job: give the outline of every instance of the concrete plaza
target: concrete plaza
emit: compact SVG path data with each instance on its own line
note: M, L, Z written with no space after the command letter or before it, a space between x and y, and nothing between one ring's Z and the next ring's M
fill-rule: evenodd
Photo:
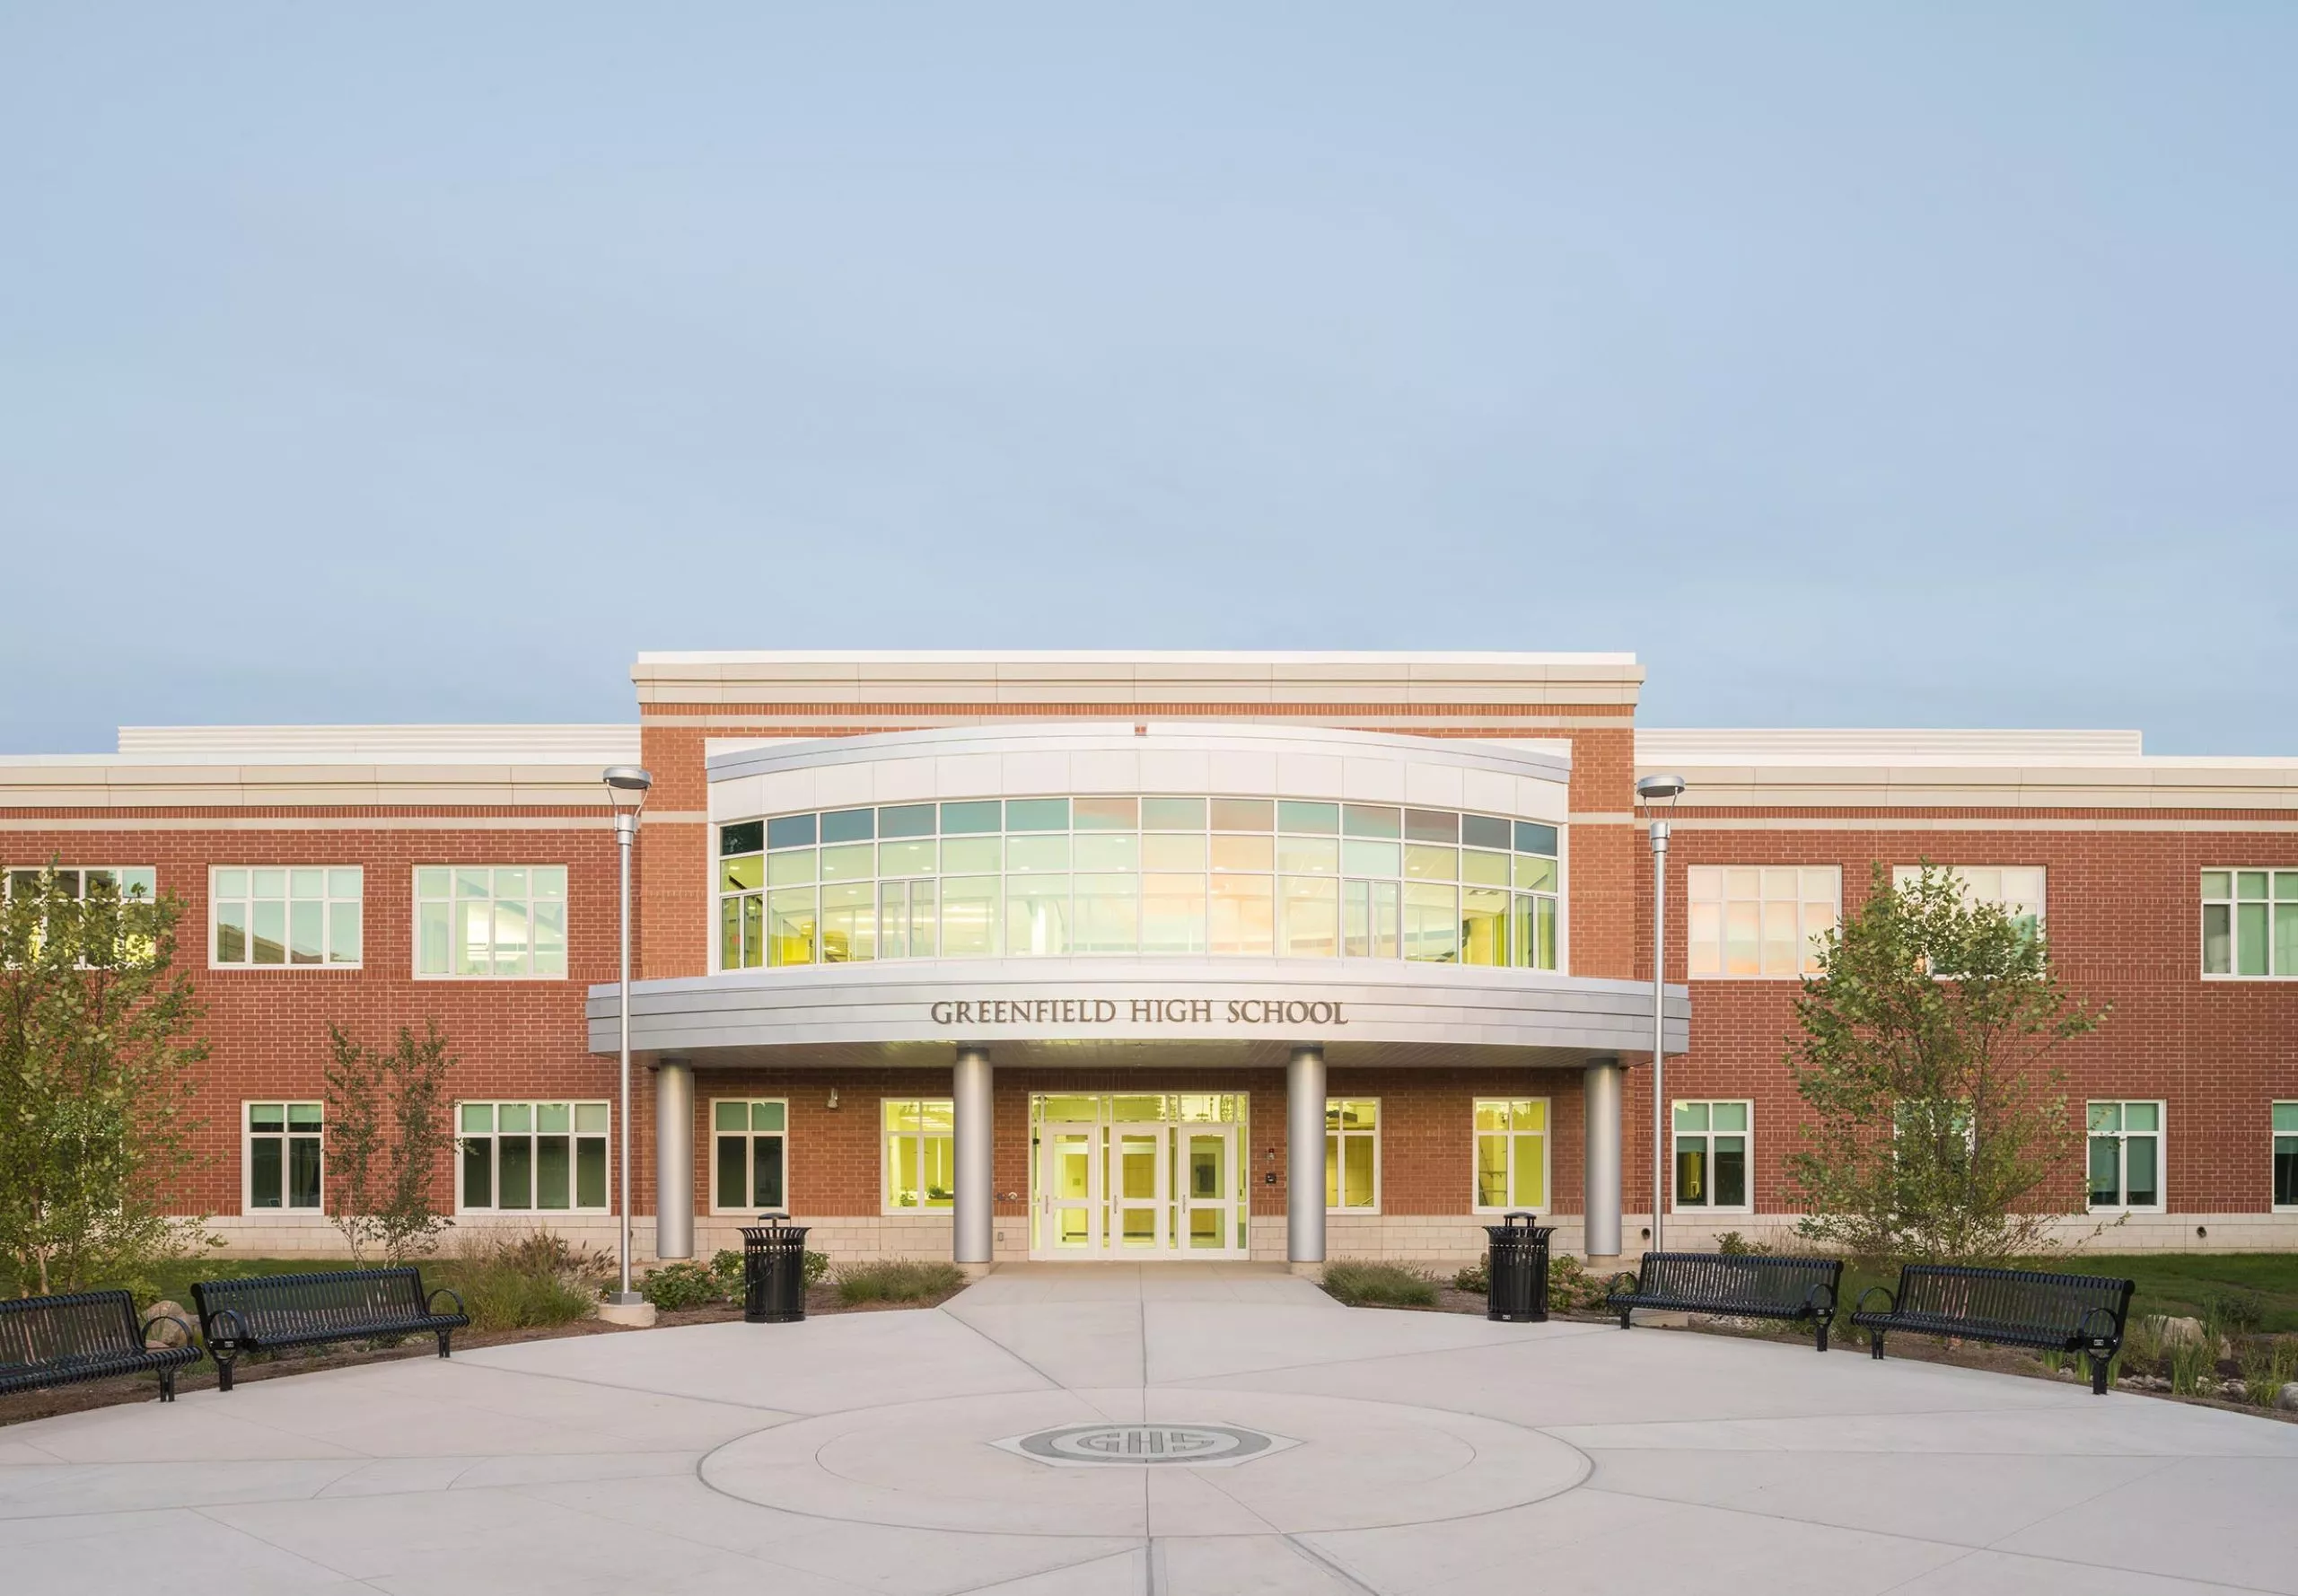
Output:
M2298 1426L2087 1388L1762 1342L1564 1322L1514 1328L1460 1316L1345 1310L1303 1282L1254 1266L1004 1268L938 1310L832 1316L794 1326L717 1325L532 1343L263 1381L0 1429L0 1562L12 1589L204 1592L479 1592L1073 1593L1631 1592L2009 1592L2137 1596L2234 1589L2298 1592ZM1239 1459L1094 1461L1106 1438L1029 1456L1020 1437L1127 1423L1181 1445L1262 1447Z

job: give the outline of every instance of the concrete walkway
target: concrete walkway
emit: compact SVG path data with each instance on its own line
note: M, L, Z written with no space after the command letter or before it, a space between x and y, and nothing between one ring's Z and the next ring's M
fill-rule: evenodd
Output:
M772 1593L1070 1593L1636 1592L2002 1592L2137 1596L2232 1589L2298 1592L2298 1426L2077 1387L1711 1337L1571 1324L1509 1328L1460 1316L1343 1310L1306 1284L1251 1266L1004 1268L937 1311L838 1316L781 1328L730 1324L543 1342L267 1381L0 1429L0 1564L9 1590L251 1596L268 1592Z

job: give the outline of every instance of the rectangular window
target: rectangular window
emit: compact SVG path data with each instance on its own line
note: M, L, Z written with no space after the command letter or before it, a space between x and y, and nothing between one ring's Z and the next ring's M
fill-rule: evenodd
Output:
M1474 1102L1475 1167L1475 1206L1478 1212L1546 1211L1548 1184L1548 1099L1478 1100Z
M2088 1106L2089 1204L2092 1209L2161 1211L2163 1207L2162 1144L2163 1104L2159 1101L2092 1101Z
M244 1138L245 1208L247 1212L296 1211L316 1214L323 1211L323 1105L318 1101L250 1102L244 1105Z
M882 1195L885 1214L948 1211L952 1208L954 1186L953 1104L952 1100L886 1099L881 1101Z
M66 896L76 901L84 899L91 889L101 884L110 884L122 902L150 901L156 896L156 870L153 867L63 865L53 868L57 886ZM10 897L39 893L41 879L48 873L48 866L11 867L6 871L6 890Z
M2206 976L2259 978L2298 978L2298 870L2226 869L2202 871L2202 972Z
M362 962L363 869L357 866L294 866L291 867L214 867L210 873L212 966L359 966Z
M566 868L563 865L433 865L415 869L415 973L418 978L564 978L566 972Z
M1378 1213L1380 1209L1380 1163L1378 1142L1379 1100L1329 1100L1327 1103L1326 1206L1329 1213Z
M1706 978L1795 978L1817 973L1824 935L1837 925L1839 915L1841 873L1840 866L1691 866L1688 871L1688 924L1687 935L1689 975Z
M1943 867L1959 880L1966 905L2001 908L2011 921L2030 935L2046 917L2047 870L2040 866L1956 865ZM1921 875L1921 865L1897 865L1892 872L1894 888L1911 886Z
M1752 1104L1747 1101L1677 1101L1672 1104L1674 1150L1674 1206L1678 1211L1751 1212L1749 1179Z
M712 1208L715 1213L786 1212L786 1101L782 1100L716 1100L712 1102Z
M466 1101L459 1104L459 1211L509 1213L579 1212L601 1213L607 1211L609 1105L602 1101Z
M2272 1153L2271 1176L2273 1206L2278 1211L2298 1211L2298 1101L2283 1101L2271 1104Z

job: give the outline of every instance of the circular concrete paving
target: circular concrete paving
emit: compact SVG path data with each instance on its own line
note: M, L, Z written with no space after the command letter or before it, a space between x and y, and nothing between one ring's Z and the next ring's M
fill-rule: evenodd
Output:
M1126 1537L1148 1534L1153 1504L1160 1533L1189 1536L1314 1533L1427 1523L1517 1507L1572 1488L1589 1470L1582 1452L1531 1430L1494 1419L1420 1407L1320 1396L1206 1390L1180 1397L1131 1389L1091 1389L896 1404L779 1425L730 1443L704 1460L700 1477L715 1490L762 1505L843 1521L938 1530ZM1289 1442L1242 1460L1078 1469L1054 1465L1001 1445L1028 1432L1092 1422L1234 1425Z

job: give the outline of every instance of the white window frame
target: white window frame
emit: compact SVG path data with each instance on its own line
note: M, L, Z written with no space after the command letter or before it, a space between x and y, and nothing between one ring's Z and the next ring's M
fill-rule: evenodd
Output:
M2157 1214L2168 1212L2167 1103L2164 1100L2134 1099L2087 1100L2084 1109L2083 1172L2086 1197L2086 1212L2107 1214ZM2101 1205L2090 1203L2090 1144L2094 1135L2090 1128L2091 1110L2100 1106L2114 1106L2126 1110L2131 1105L2151 1106L2156 1109L2156 1129L2134 1133L2125 1129L2115 1133L2118 1141L2118 1190L2127 1198L2129 1188L2127 1167L2128 1143L2134 1136L2150 1137L2154 1141L2158 1201L2151 1205L2135 1205L2125 1202Z
M616 1150L612 1101L564 1095L541 1098L478 1098L455 1100L451 1107L455 1136L454 1166L455 1212L459 1215L504 1215L519 1216L597 1215L612 1214L616 1192L614 1163ZM607 1122L603 1132L569 1130L569 1137L600 1136L604 1148L604 1200L600 1206L585 1206L573 1202L579 1187L575 1149L570 1145L569 1206L564 1208L473 1206L465 1201L463 1109L468 1104L487 1104L495 1108L497 1128L483 1133L495 1143L490 1179L498 1197L501 1185L500 1110L505 1103L536 1109L545 1104L566 1104L570 1109L570 1125L575 1122L572 1111L590 1106L604 1109ZM560 1134L531 1130L521 1134L531 1141L538 1136Z
M1669 1114L1670 1153L1668 1167L1670 1213L1690 1217L1706 1215L1745 1215L1756 1213L1755 1101L1745 1098L1671 1099ZM1746 1201L1737 1205L1705 1204L1683 1205L1678 1194L1678 1147L1688 1136L1706 1142L1711 1185L1715 1165L1714 1138L1718 1135L1740 1135L1744 1142ZM1675 1112L1678 1109L1704 1103L1710 1108L1711 1129L1699 1132L1682 1132L1675 1129ZM1746 1128L1741 1132L1718 1132L1713 1128L1713 1109L1718 1105L1739 1105L1746 1109Z
M324 1218L328 1213L326 1187L329 1156L327 1142L328 1122L324 1101L305 1098L278 1097L241 1100L241 1215L251 1219ZM285 1127L288 1111L299 1107L318 1107L321 1112L319 1136L320 1162L319 1186L320 1200L317 1206L289 1206L286 1202L289 1163L288 1143L294 1133L285 1127L279 1132L257 1133L252 1127L252 1109L259 1103L280 1105ZM254 1140L259 1133L268 1139L276 1136L281 1143L282 1202L278 1206L258 1207L254 1202L252 1174Z
M120 902L153 902L157 897L156 866L148 865L83 864L59 863L55 864L23 865L18 864L0 867L0 897L13 897L14 877L20 873L37 873L44 875L52 870L59 873L75 873L81 878L79 890L75 895L75 901L84 901L88 875L92 873L108 873L118 886L121 877L132 873L148 878L148 890L142 898L132 898L123 887Z
M1837 864L1694 864L1687 867L1685 917L1686 970L1689 980L1724 980L1799 981L1812 972L1802 967L1814 960L1813 940L1819 929L1838 929L1842 924L1842 865ZM1784 900L1768 899L1762 892L1769 873L1790 870L1797 876L1798 890L1793 901L1797 916L1798 969L1791 972L1765 972L1760 968L1765 942L1760 926L1764 904ZM1730 896L1728 886L1732 873L1749 870L1758 873L1758 973L1733 973L1727 967L1729 908L1734 903L1749 901ZM1699 970L1691 930L1695 916L1692 911L1697 878L1703 873L1718 876L1715 901L1718 911L1715 970ZM1831 918L1826 927L1814 929L1805 910L1819 900L1803 892L1802 882L1804 873L1821 871L1832 874Z
M346 970L364 969L366 939L364 923L364 868L363 864L334 863L280 864L219 864L208 866L206 909L208 969L221 971ZM328 891L316 900L321 905L322 957L316 963L256 964L252 958L255 938L252 910L246 929L248 959L224 962L218 956L220 935L218 908L225 901L251 905L259 900L253 896L253 873L272 869L289 873L291 892L294 871L319 871ZM361 957L355 961L333 959L333 909L336 904L358 903ZM226 899L217 894L218 879L226 872L243 872L250 876L249 893ZM355 899L333 895L331 875L346 870L360 875L360 896ZM290 904L297 900L291 898L279 900Z
M879 1169L876 1179L881 1217L916 1217L953 1215L954 1209L954 1155L956 1137L954 1099L930 1094L885 1094L877 1099L877 1120L875 1129ZM885 1163L889 1140L897 1136L921 1143L942 1137L942 1133L931 1131L893 1131L886 1125L886 1104L909 1102L950 1104L952 1112L952 1129L948 1136L952 1145L952 1197L948 1205L925 1202L922 1191L920 1204L915 1207L897 1206L889 1202L889 1171Z
M1512 1095L1472 1096L1469 1107L1470 1165L1469 1178L1473 1214L1497 1215L1523 1212L1544 1215L1553 1211L1555 1194L1553 1181L1554 1145L1557 1130L1553 1100L1546 1096L1529 1095L1521 1098ZM1544 1126L1541 1136L1543 1201L1538 1206L1528 1207L1513 1204L1490 1207L1480 1203L1480 1171L1476 1144L1484 1134L1501 1134L1508 1139L1508 1189L1514 1190L1514 1140L1519 1132L1485 1133L1477 1130L1474 1115L1478 1105L1490 1102L1513 1103L1521 1101L1542 1103Z
M1931 868L1952 874L1960 888L1964 903L1969 906L1986 904L2009 910L2013 906L2031 913L2039 927L2048 932L2048 865L2020 862L1944 864L1934 861ZM2042 890L2031 905L2022 899L2007 899L1999 894L1985 899L1972 891L1969 873L1975 870L2031 870L2040 873ZM1924 867L1920 864L1894 864L1891 870L1891 884L1896 890L1916 882Z
M753 1215L767 1212L791 1213L792 1144L790 1099L773 1096L726 1096L710 1098L705 1132L708 1152L706 1177L709 1212L714 1215ZM782 1107L785 1125L780 1132L760 1132L751 1128L741 1133L747 1145L761 1136L777 1136L783 1144L782 1172L784 1202L779 1208L767 1208L754 1203L733 1207L720 1206L717 1176L717 1141L722 1135L730 1136L738 1133L719 1131L716 1126L717 1108L721 1102L738 1102L742 1104L774 1103ZM745 1182L756 1197L754 1153L745 1158Z
M410 971L414 979L433 982L498 983L521 981L563 982L570 978L567 968L555 974L539 974L531 970L508 974L489 971L473 974L425 971L423 966L422 915L425 904L444 902L449 906L448 960L451 967L460 962L459 916L455 911L465 902L475 901L457 892L459 871L485 871L491 887L487 903L519 901L525 906L528 929L527 960L531 968L535 949L533 905L555 900L564 907L571 903L571 867L564 863L519 864L445 864L434 862L414 865L410 876ZM499 870L521 870L529 873L531 889L523 899L496 899L491 894L494 873ZM539 899L532 890L532 873L539 869L562 872L562 892L557 899ZM447 871L449 892L445 898L425 898L422 892L422 878L426 871ZM562 962L571 968L572 912L568 909L560 952ZM490 951L496 945L490 937Z
M2268 1116L2268 1159L2267 1185L2270 1212L2280 1214L2298 1214L2298 1204L2281 1204L2273 1202L2273 1161L2276 1152L2275 1144L2280 1136L2294 1134L2276 1131L2274 1127L2273 1110L2276 1108L2286 1106L2298 1109L2298 1101L2285 1099L2270 1101Z
M2298 981L2298 969L2277 971L2272 968L2275 941L2274 911L2278 903L2289 900L2276 899L2276 875L2298 875L2298 868L2267 864L2205 865L2197 873L2197 958L2200 979L2212 982L2258 983ZM2266 934L2268 971L2263 974L2241 974L2239 905L2259 900L2240 899L2238 875L2244 873L2265 873L2267 877L2267 898L2263 901L2268 912ZM2211 907L2224 907L2228 913L2229 970L2214 972L2206 969L2207 946L2206 915ZM2199 895L2200 877L2222 873L2229 877L2229 896L2222 899Z
M1348 1139L1369 1140L1373 1146L1373 1200L1370 1206L1328 1205L1326 1214L1335 1216L1377 1216L1383 1212L1381 1137L1387 1115L1382 1099L1377 1096L1328 1096L1328 1140L1338 1136L1342 1140L1340 1170L1341 1179L1335 1188L1337 1195L1346 1192L1346 1144ZM1374 1120L1371 1128L1338 1129L1329 1127L1332 1106L1350 1101L1371 1103L1374 1110Z

